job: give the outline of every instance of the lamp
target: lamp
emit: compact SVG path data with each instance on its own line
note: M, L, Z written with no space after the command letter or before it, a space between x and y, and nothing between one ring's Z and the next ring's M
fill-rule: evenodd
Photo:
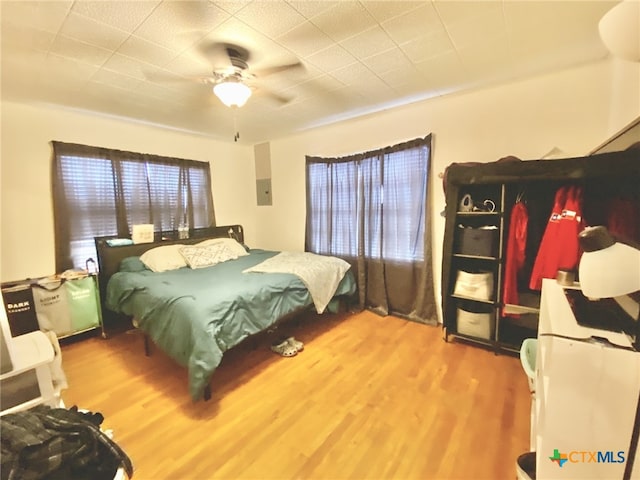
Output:
M601 39L610 52L616 57L635 62L640 62L640 3L636 0L623 0L606 13L599 22L599 31Z
M584 295L589 298L615 298L618 302L636 322L636 331L634 345L636 352L640 352L640 311L638 303L632 299L626 305L619 302L628 295L635 295L640 289L640 247L633 246L618 242L612 237L604 226L586 227L579 235L579 242L584 252L581 258L579 266L580 286ZM622 480L630 480L633 472L640 438L640 388L639 388L632 431L627 452L625 468L622 476Z
M251 89L245 84L233 79L229 79L217 84L213 88L213 92L226 106L230 107L234 106L241 107L245 104L251 95Z
M586 297L595 299L620 297L640 291L640 250L624 243L618 242L612 237L604 226L586 227L579 235L579 242L584 252L580 260L579 269L580 286L583 293Z

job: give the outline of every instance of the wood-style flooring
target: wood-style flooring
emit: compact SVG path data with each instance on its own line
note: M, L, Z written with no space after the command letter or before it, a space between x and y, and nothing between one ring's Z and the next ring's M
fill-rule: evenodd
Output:
M71 388L62 393L65 404L100 412L106 417L103 427L113 429L116 441L134 461L134 480L185 479L515 479L516 456L528 450L530 399L526 377L517 357L501 355L467 344L443 341L441 328L367 313L320 316L309 314L279 330L305 342L305 350L293 358L281 358L268 349L272 337L263 335L228 352L212 379L212 400L193 403L188 395L187 372L154 346L150 358L144 355L142 337L136 333L125 333L106 340L96 336L63 346L63 364Z

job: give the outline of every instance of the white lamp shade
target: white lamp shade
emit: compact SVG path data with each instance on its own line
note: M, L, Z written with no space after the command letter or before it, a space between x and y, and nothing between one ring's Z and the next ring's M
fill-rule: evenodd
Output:
M636 0L624 0L615 6L604 15L599 23L599 30L601 39L610 52L616 57L624 59L629 61L640 62L640 1Z
M226 106L230 107L234 106L241 107L245 104L251 95L251 90L249 87L242 83L234 81L225 81L214 86L213 89L214 93Z
M596 299L617 297L640 291L640 251L628 245L621 243L616 243L605 249L589 252L584 252L580 260L579 269L580 287L586 297Z

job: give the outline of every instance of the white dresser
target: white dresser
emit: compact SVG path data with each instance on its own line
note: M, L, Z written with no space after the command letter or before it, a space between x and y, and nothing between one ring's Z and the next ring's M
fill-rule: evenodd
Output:
M537 350L532 436L535 440L536 460L536 478L540 480L555 479L622 479L629 456L630 444L640 389L640 353L632 349L631 341L625 334L585 327L578 324L563 288L554 280L544 280L543 284ZM636 447L634 467L630 478L640 479L640 454ZM592 340L597 338L605 339L609 342Z

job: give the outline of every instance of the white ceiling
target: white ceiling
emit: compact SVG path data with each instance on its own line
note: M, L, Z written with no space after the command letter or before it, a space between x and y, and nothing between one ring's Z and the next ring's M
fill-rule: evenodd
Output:
M0 1L1 37L2 99L49 103L198 133L233 142L236 121L241 143L259 143L310 127L422 99L508 81L602 59L608 54L598 35L598 20L618 1L527 1L523 0L485 1L310 1L306 0L206 1ZM200 49L213 42L231 42L251 51L250 70L301 61L305 67L254 79L252 86L258 88L247 104L235 113L213 96L212 88L189 77L209 75L213 68ZM275 101L267 91L291 98L285 105Z

